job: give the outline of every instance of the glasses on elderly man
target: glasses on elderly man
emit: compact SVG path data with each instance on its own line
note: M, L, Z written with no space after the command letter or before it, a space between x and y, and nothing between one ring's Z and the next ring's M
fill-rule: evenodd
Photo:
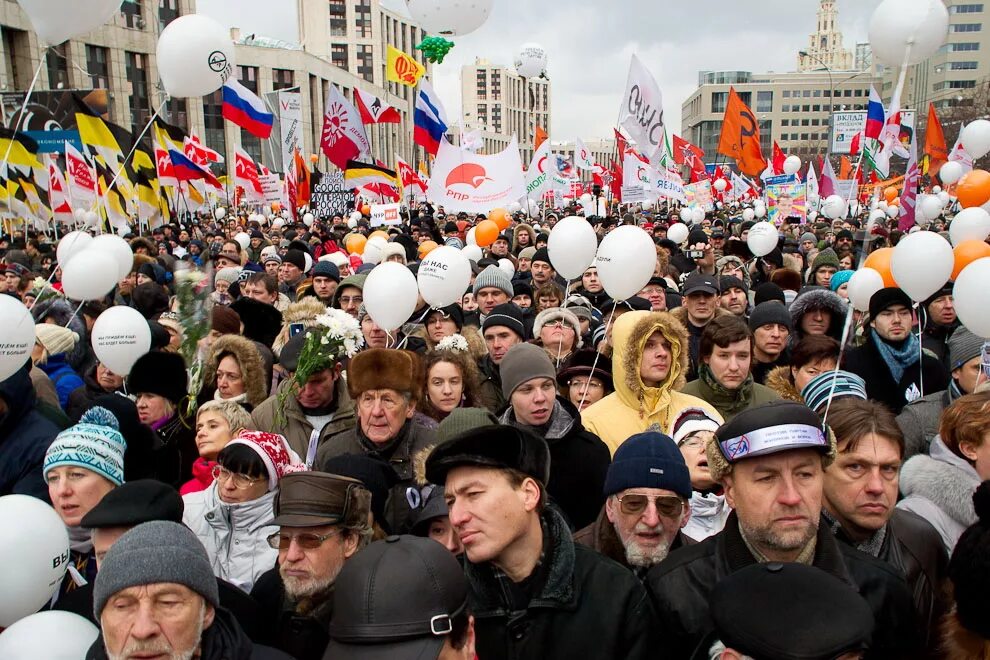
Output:
M628 493L618 498L621 512L626 515L640 515L646 510L651 499L655 502L656 509L660 516L671 518L680 515L683 509L683 500L676 496L659 496L652 498L644 494L636 493Z
M299 547L308 550L312 550L318 548L328 539L336 535L341 533L342 530L336 529L327 534L321 535L310 533L289 534L281 532L275 533L267 537L268 544L274 549L285 550L289 548L294 538Z

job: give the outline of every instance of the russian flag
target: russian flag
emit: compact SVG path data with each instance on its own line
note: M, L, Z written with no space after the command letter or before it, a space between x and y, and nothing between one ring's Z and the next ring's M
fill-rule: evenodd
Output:
M871 86L864 136L866 139L879 139L882 133L885 122L885 111L880 97L875 88Z
M222 116L233 123L243 128L253 135L263 139L268 139L273 129L274 114L268 112L266 107L260 98L233 78L229 78L222 88Z
M448 128L445 111L439 98L429 82L424 78L420 82L414 113L414 143L424 147L431 154L435 156L439 150L440 142Z
M174 148L169 150L169 156L173 166L174 175L177 181L203 180L207 183L218 188L221 188L220 182L212 172L205 168L197 165L185 155Z

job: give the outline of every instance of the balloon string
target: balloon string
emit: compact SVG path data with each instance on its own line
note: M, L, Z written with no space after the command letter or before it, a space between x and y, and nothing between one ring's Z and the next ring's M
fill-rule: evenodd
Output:
M599 360L602 354L600 351L596 350L596 355L591 368L588 378L582 391L581 397L578 408L580 411L584 404L590 384L590 380L596 369ZM618 301L613 301L613 307L606 322L606 326L603 338L607 343L608 332L613 320L615 310L616 310Z
M927 321L927 316L923 303L919 302L918 307L919 329L918 333L919 347L919 380L920 398L924 396L923 360L924 356L924 352L922 343L923 339L923 334Z
M153 123L159 116L168 101L169 97L166 93L163 100L141 132L134 140L133 145L129 153L124 158L107 188L108 193L111 190L123 171L126 164L135 153L141 141L146 134Z
M853 325L854 307L851 301L847 301L847 308L844 322L839 354L836 362L836 366L832 373L832 382L827 401L825 410L822 416L823 432L827 426L827 420L831 405L833 400L838 379L838 372L841 370L843 357L849 340L849 335Z

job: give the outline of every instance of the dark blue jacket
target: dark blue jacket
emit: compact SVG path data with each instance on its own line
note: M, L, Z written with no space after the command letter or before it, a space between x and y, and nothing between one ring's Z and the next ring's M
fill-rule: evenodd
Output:
M0 396L6 407L0 417L0 496L12 494L26 494L49 502L48 489L43 477L42 468L45 454L58 432L58 427L36 410L36 394L29 376L27 365L0 383Z
M56 355L51 355L44 364L38 364L39 368L48 375L54 386L59 399L59 403L64 411L68 406L69 397L72 392L85 384L83 380L67 362L67 354L61 353Z

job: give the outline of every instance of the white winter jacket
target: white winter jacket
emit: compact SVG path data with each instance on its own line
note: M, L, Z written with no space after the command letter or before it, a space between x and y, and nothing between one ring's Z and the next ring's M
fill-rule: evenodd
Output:
M226 504L218 498L218 486L216 481L206 489L183 496L185 506L183 521L197 536L206 548L216 576L229 582L249 593L258 577L275 566L279 552L268 545L267 536L279 531L279 527L265 524L274 519L273 502L278 490L267 493L254 501L236 504Z
M694 541L699 542L722 531L731 509L725 501L724 495L717 495L713 493L703 493L694 490L690 500L691 514L687 524L681 530L683 534Z

